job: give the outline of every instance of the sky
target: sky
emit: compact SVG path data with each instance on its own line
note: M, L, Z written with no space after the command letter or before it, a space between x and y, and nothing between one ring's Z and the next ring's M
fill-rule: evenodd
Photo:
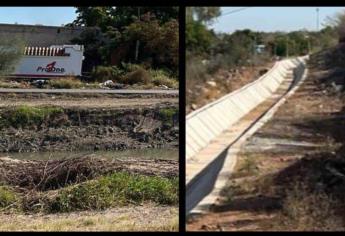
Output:
M305 29L312 31L315 31L317 26L317 20L316 7L250 7L243 10L219 17L210 27L214 29L217 32L223 32L230 33L236 30L245 29L250 29L256 31L291 31ZM345 7L319 7L319 29L323 29L322 23L324 23L327 16L333 16L338 12L344 11ZM222 14L235 10L241 9L243 7L221 7Z
M74 7L0 7L0 23L5 23L12 24L16 23L21 24L27 24L32 25L39 24L53 26L60 26L63 24L71 23L76 18L75 9Z
M215 23L209 27L212 28L217 32L228 32L230 33L238 29L251 29L257 31L289 31L302 29L304 28L308 30L316 30L316 7L249 7L244 10L225 15L218 18ZM60 26L71 22L76 18L75 7L0 7L0 23L7 23L12 24L16 23L21 24L29 24L33 25L38 24L56 26ZM345 7L319 7L319 24L321 29L326 17L331 16L340 11L345 10ZM235 10L241 9L243 7L221 7L222 13L226 13Z

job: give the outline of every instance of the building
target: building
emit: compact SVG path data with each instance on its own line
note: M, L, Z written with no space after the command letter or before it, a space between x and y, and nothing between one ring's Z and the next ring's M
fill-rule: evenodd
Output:
M263 53L265 50L266 46L262 44L258 44L257 46L256 44L256 52L259 54Z
M54 26L34 25L12 24L0 24L0 40L3 38L16 38L23 39L24 43L28 46L39 47L48 47L52 45L60 45L71 44L71 40L79 36L84 28L82 27L68 27L60 26L62 27Z

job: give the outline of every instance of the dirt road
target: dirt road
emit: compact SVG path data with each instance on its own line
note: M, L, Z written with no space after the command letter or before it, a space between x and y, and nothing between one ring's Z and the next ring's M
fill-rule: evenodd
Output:
M86 93L107 94L178 94L178 90L137 90L119 89L115 90L101 89L29 89L7 88L0 88L0 93Z

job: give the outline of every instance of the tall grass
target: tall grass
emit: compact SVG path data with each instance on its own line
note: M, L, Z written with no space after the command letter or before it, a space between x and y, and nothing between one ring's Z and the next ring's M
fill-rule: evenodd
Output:
M44 107L36 107L25 105L20 105L20 106L12 108L12 109L6 111L6 113L1 114L0 121L0 123L2 127L6 126L10 126L18 128L19 127L24 127L30 125L37 125L41 124L44 120L50 117L54 116L63 112L63 109L59 107L48 106Z
M65 78L50 79L49 81L49 85L53 88L58 89L75 89L83 87L83 83L79 80L72 77L67 77Z
M30 212L43 211L48 213L67 212L82 210L100 210L116 206L124 206L132 204L139 205L145 202L151 202L163 205L174 205L178 204L178 178L171 179L155 176L146 176L124 172L119 172L75 185L69 186L56 191L51 191L39 193L35 196L27 197L23 197L22 206L22 210Z

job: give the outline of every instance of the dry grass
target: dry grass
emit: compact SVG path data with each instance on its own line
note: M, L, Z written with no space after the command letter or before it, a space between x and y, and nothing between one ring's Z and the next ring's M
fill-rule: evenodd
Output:
M165 208L153 206L144 206L122 209L115 209L98 212L84 212L68 214L54 215L0 215L1 224L0 225L0 231L178 231L178 209L174 207Z
M76 79L73 77L65 77L63 78L58 78L49 80L49 84L52 88L59 89L73 89L80 88L84 85L83 84L80 80Z
M339 205L332 197L323 192L309 192L303 184L296 184L292 189L287 191L287 195L283 202L283 208L276 221L272 221L272 229L283 230L312 231L344 231L345 229L343 220L341 216L337 215L336 210Z
M250 176L257 176L259 173L259 164L261 157L259 154L255 153L246 153L242 152L240 155L239 160L235 168L236 168L234 173L232 174L232 178L238 178Z

